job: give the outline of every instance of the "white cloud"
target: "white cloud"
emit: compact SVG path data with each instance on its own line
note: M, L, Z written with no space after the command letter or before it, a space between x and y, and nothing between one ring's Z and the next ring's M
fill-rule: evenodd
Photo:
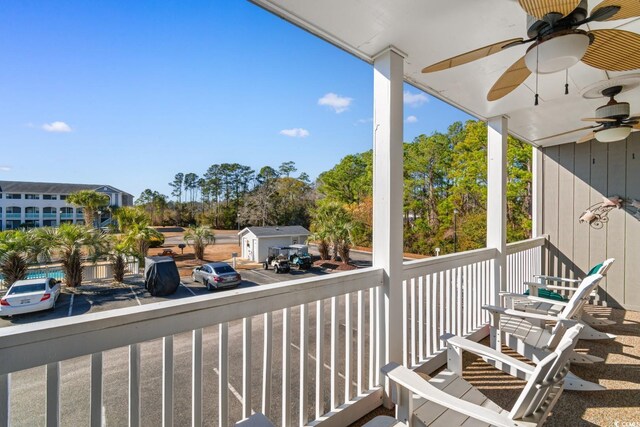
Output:
M427 102L428 102L428 98L426 94L422 93L417 93L415 94L408 91L404 91L403 96L404 103L412 107L418 107L422 105Z
M303 138L309 136L310 134L308 130L301 128L293 128L291 129L284 129L279 132L282 136L283 135L290 137Z
M358 119L355 124L364 124L371 123L373 122L373 118L360 118L362 119Z
M337 113L341 113L347 110L352 103L353 99L348 97L344 97L331 92L326 94L318 100L318 105L327 106L333 109Z
M411 124L409 123L414 123L418 122L418 118L414 115L410 115L405 119L405 123Z
M70 126L64 122L60 121L56 121L51 123L46 123L42 125L42 129L48 132L61 133L71 132L72 130Z
M0 171L2 172L6 172L11 171L12 168L9 166L4 165L0 165Z

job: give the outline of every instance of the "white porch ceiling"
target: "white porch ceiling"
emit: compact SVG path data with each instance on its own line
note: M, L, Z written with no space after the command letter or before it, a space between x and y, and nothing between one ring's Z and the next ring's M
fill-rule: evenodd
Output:
M564 95L565 71L539 77L540 104L534 107L535 79L534 73L518 88L500 100L491 102L486 99L488 91L503 72L525 53L526 46L512 48L500 53L451 69L428 74L420 73L423 67L458 54L507 39L526 36L526 14L514 0L268 0L250 0L264 8L369 62L379 53L389 46L393 46L406 54L405 69L405 81L483 120L498 115L508 115L510 133L534 145L553 145L574 141L586 132L582 131L540 142L536 140L555 134L586 126L581 117L593 117L597 107L606 104L606 98L584 100L580 93L592 84L615 76L640 73L640 69L626 72L607 72L579 63L569 69L569 95ZM640 18L583 25L581 29L617 28L640 33ZM617 101L631 102L631 113L640 113L640 87L616 96ZM601 1L589 0L589 11Z

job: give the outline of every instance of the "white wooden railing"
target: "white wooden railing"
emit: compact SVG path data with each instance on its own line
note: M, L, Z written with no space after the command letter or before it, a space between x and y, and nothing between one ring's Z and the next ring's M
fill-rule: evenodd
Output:
M383 351L380 346L383 271L375 267L356 271L158 303L0 329L0 425L10 425L12 421L32 420L31 424L122 425L187 425L216 424L224 427L259 410L281 425L348 425L381 404L379 367ZM477 340L487 335L488 315L480 308L491 301L495 262L498 252L494 249L484 249L403 263L403 312L388 315L403 315L403 333L403 362L408 366L432 369L446 362L440 335L449 332ZM539 270L544 237L508 245L507 272L509 290L519 291L518 285ZM89 390L89 408L83 416L75 403L78 388ZM40 415L34 418L39 400L26 391L35 388L43 395Z
M361 270L192 298L162 302L0 329L0 425L8 425L19 420L22 424L128 425L167 425L202 425L204 419L207 424L228 425L260 410L281 425L337 425L347 424L380 405L382 392L379 386L379 365L376 359L377 298L382 281L382 269L369 268ZM88 386L90 409L84 414L78 413L84 405L76 404L78 393ZM22 389L36 387L46 403L37 416L38 400ZM143 385L158 384L155 396ZM32 369L42 369L32 377L28 376ZM27 377L28 386L19 382ZM176 392L178 381L183 386Z
M543 236L513 243L507 244L507 286L506 291L516 293L524 293L528 288L523 282L534 280L534 274L541 274L542 258L543 249L547 238Z
M443 352L444 348L439 337L446 332L468 337L477 332L488 323L488 316L480 307L489 302L492 265L497 252L495 249L481 249L404 263L403 289L404 347L404 364L409 367L416 367L424 364Z

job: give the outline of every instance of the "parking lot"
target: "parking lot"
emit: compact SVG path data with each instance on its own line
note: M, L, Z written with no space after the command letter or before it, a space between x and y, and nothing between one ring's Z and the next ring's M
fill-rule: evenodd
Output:
M169 300L193 297L210 294L203 284L195 282L189 277L182 277L181 283L177 290L174 294L163 297L154 297L145 289L142 278L129 277L124 284L86 284L74 290L63 288L63 292L58 299L54 310L18 315L11 318L0 318L0 327L5 327L72 316L146 304ZM308 278L329 273L317 268L312 268L311 270L303 271L293 270L287 274L277 274L272 270L257 269L253 270L239 270L243 280L239 288L257 287L285 281L303 278ZM228 290L213 291L222 294Z

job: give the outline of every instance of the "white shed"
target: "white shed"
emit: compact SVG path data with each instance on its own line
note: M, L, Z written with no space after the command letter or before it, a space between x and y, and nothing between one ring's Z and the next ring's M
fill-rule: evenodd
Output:
M241 257L245 259L257 262L262 262L266 260L269 247L277 247L288 246L292 244L305 244L310 233L307 229L301 226L275 226L271 227L248 227L242 230L238 233L241 243Z

